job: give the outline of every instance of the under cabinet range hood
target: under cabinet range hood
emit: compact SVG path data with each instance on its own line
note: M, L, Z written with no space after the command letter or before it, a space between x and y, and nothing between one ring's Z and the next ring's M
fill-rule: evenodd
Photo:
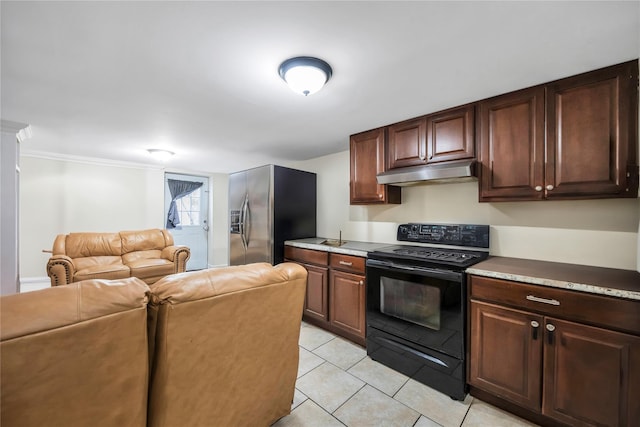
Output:
M378 174L377 179L378 184L386 184L398 186L404 186L435 183L457 182L472 181L477 180L476 171L476 161L473 159L466 159L433 164L394 169Z

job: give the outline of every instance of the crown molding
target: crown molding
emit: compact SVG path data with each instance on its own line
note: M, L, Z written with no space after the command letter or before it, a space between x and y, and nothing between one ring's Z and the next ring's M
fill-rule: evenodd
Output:
M11 121L2 119L0 122L0 130L5 133L15 134L17 138L18 142L22 143L23 141L32 137L32 129L30 125L18 122Z
M105 166L113 166L136 169L161 170L165 170L166 166L153 165L133 162L112 160L99 158L73 155L48 152L33 150L21 150L20 155L22 157L39 158L49 160L63 161L86 164Z

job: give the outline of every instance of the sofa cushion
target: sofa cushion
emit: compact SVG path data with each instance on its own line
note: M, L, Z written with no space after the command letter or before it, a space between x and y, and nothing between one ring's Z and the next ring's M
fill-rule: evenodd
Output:
M106 279L110 280L128 278L132 275L129 267L119 262L118 263L90 265L85 268L77 270L74 276L74 281L77 282L84 280L95 279Z
M136 251L124 254L122 257L122 262L127 265L139 260L150 259L154 259L162 258L162 250L148 250Z
M169 275L175 272L175 264L168 260L161 258L141 258L126 264L130 271L131 276L137 277L143 279L153 277L164 276Z
M136 251L159 250L164 249L167 245L163 231L159 229L149 229L151 230L131 231L123 231L119 233L122 241L122 254L125 254Z
M120 256L122 253L122 247L119 233L70 233L66 238L65 247L66 255L73 259L77 258L99 256Z

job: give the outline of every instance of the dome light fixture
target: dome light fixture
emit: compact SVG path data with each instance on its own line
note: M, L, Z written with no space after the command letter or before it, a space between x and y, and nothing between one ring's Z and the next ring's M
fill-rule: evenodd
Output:
M332 67L326 62L316 57L300 57L290 58L282 63L279 68L279 75L289 86L295 92L307 96L318 91L328 82L332 75Z
M147 149L148 153L154 158L163 163L169 160L175 153L171 151L162 149Z

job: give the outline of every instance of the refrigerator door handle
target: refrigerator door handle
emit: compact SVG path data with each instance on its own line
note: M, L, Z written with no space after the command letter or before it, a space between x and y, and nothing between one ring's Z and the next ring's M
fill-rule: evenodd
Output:
M245 236L245 221L246 209L246 205L248 202L248 195L245 195L245 199L244 199L241 207L239 223L239 230L244 250L246 251L247 247L248 247Z
M250 210L248 194L247 194L244 207L243 222L243 235L247 250L250 243L251 223L251 210Z

